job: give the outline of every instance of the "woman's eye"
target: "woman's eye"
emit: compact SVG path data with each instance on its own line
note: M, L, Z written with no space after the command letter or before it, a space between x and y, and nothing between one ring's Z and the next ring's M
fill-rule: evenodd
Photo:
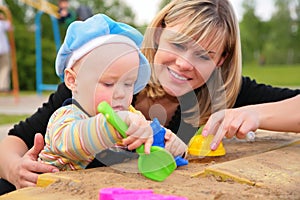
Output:
M176 48L180 50L185 50L185 46L181 44L176 43L172 43L172 45Z
M210 60L210 56L206 53L198 53L200 54L195 54L195 58L196 57L203 60Z

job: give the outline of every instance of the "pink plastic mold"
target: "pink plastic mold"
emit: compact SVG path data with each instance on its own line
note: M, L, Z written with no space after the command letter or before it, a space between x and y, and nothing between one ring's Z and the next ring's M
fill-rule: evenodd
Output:
M99 190L99 200L189 200L187 199L189 198L170 195L165 195L157 194L153 193L153 190L149 189L138 190L134 190L121 188L104 188Z

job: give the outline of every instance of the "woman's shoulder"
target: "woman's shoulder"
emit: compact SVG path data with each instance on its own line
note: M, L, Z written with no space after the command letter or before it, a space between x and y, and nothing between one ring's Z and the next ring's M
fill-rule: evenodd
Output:
M66 86L65 82L61 82L63 83L58 84L57 91L56 92L62 93L71 94L71 90Z
M61 106L63 102L67 99L72 97L72 95L71 90L68 89L64 82L63 82L59 84L56 91L50 95L49 101L52 100L55 102L58 102L60 105Z

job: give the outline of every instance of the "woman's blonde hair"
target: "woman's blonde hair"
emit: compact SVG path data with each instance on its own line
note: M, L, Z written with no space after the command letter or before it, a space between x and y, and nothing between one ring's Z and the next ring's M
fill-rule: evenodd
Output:
M197 98L198 104L186 112L194 113L184 120L188 123L192 124L196 127L205 123L211 114L211 113L221 109L232 107L235 102L241 86L241 56L240 37L238 21L236 17L232 6L228 0L172 0L169 4L164 7L156 16L152 22L148 27L145 34L142 51L151 64L152 70L152 74L150 82L145 90L149 98L160 98L164 96L165 92L156 77L153 69L154 65L154 57L157 50L157 42L158 33L167 25L171 27L175 26L180 23L183 24L179 33L194 39L197 44L201 43L201 41L209 39L210 43L208 47L219 47L223 49L222 55L225 59L222 65L215 70L207 82L202 86L194 91ZM196 112L195 109L200 111Z

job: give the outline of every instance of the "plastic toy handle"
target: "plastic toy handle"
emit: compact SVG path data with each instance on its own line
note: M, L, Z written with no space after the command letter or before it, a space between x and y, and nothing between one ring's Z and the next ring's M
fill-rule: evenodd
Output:
M123 138L127 138L126 132L128 128L128 126L119 116L112 108L107 102L103 101L97 107L98 112L102 113L106 118L109 123L120 133ZM139 153L143 153L144 151L144 145L142 145L137 148L136 147L136 152Z
M123 138L125 138L127 137L126 132L128 128L127 124L118 116L112 108L107 102L104 101L100 103L97 108L98 112L102 113L106 118L109 123L115 128L116 128L118 132L122 135Z

